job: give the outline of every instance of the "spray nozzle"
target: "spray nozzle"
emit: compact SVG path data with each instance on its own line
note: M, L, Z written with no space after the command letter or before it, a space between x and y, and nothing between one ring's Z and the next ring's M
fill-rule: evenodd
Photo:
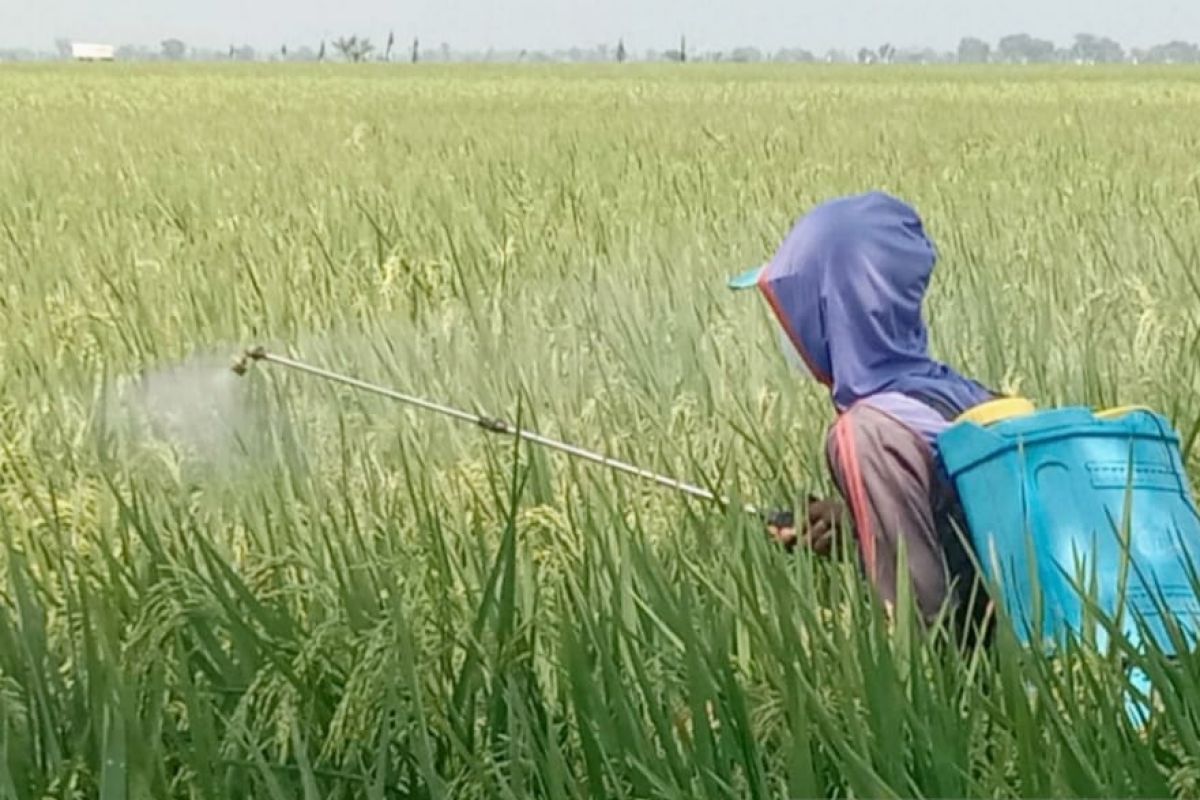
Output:
M248 369L251 361L256 361L264 359L267 354L264 346L259 345L246 350L240 357L236 358L231 366L232 371L239 376L244 375Z

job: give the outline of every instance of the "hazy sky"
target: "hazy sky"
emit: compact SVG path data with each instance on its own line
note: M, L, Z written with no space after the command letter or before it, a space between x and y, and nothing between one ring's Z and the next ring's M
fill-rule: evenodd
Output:
M285 41L294 47L343 34L361 33L380 43L392 28L401 42L419 34L424 46L435 47L445 40L455 49L547 49L614 41L620 36L635 50L671 48L684 32L693 52L748 44L769 50L792 45L820 52L831 48L854 49L862 45L930 46L950 50L962 35L975 35L993 41L1003 34L1024 31L1065 44L1080 30L1114 37L1127 46L1142 46L1177 38L1200 41L1200 0L502 0L120 0L0 0L0 46L52 50L55 37L114 44L135 43L157 46L162 39L175 36L194 46L222 48L234 43L273 49Z

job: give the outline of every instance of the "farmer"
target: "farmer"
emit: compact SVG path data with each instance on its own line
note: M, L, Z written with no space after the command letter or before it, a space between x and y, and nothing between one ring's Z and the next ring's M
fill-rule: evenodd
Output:
M838 545L838 534L846 522L855 534L860 565L890 610L897 598L897 561L903 541L912 595L927 624L948 605L960 623L977 614L983 603L966 604L970 591L979 591L961 533L966 531L953 489L938 471L935 439L959 414L994 397L989 390L930 357L921 307L937 254L915 210L894 197L876 192L825 202L800 219L769 263L729 280L733 289L757 286L772 310L786 355L829 390L837 416L826 437L826 457L833 479L844 502L811 499L798 527L786 521L768 525L773 536L790 549L798 543L826 556Z

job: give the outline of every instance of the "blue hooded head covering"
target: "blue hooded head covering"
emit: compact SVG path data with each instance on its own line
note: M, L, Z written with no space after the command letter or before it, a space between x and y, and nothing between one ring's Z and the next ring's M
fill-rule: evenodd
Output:
M922 303L937 255L916 212L903 202L880 191L833 200L816 207L797 222L770 262L758 273L757 282L782 327L813 375L830 389L835 405L842 411L861 399L883 392L899 392L919 399L947 414L956 415L992 397L989 390L929 357L927 329L922 317Z

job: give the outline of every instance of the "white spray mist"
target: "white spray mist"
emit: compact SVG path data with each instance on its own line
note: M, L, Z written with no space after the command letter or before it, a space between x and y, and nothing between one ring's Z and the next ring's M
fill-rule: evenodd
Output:
M230 368L230 355L202 354L173 365L153 370L123 381L113 396L108 415L111 429L121 434L124 443L136 445L168 445L182 461L223 469L263 459L270 454L271 435L279 433L279 420L273 416L268 397L261 391L256 392L251 379L235 375Z

